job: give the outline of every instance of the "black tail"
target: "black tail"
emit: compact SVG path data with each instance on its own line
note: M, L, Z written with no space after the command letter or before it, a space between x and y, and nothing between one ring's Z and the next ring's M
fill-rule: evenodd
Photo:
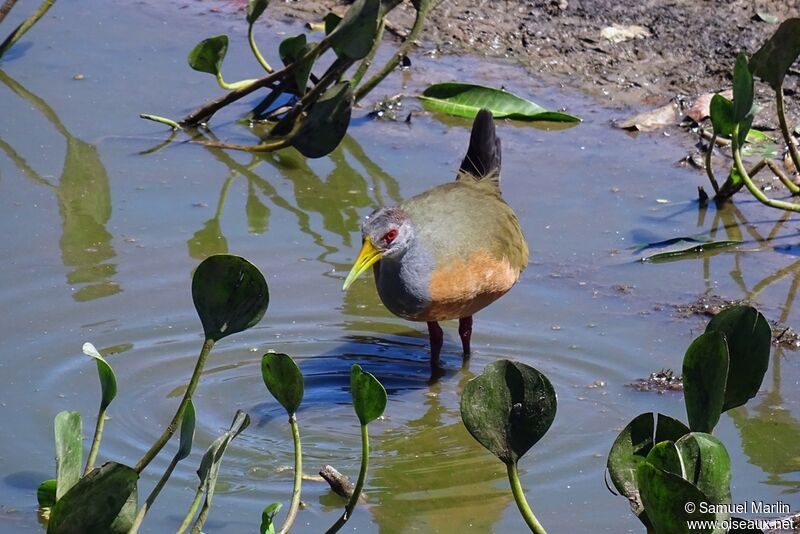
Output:
M500 172L501 164L501 144L500 139L496 137L495 128L492 113L486 109L480 109L473 123L469 147L458 172L465 172L477 179L489 176L498 177Z

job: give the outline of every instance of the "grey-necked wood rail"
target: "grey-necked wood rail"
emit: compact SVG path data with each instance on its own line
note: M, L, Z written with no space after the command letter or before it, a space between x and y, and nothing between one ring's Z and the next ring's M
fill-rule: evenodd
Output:
M430 340L432 367L437 367L444 337L438 321L459 319L459 332L465 358L469 355L473 315L503 295L515 284L528 261L528 247L515 214L502 198L500 188L501 147L491 112L484 109L478 113L473 123L468 151L462 162L455 181L434 187L395 206L379 208L366 218L362 226L363 246L343 285L344 291L372 265L378 293L384 305L394 314L409 320L427 322Z

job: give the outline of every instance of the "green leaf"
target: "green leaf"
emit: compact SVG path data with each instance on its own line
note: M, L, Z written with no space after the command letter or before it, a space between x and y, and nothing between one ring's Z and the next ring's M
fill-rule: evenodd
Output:
M378 418L383 414L387 401L387 395L383 386L373 374L363 371L359 364L354 364L351 368L351 389L352 403L361 425L366 425Z
M499 360L488 365L481 374L468 382L462 395L460 406L462 422L475 439L507 465L514 464L537 442L546 434L556 416L557 398L552 385L545 375L527 365L507 360Z
M55 504L56 500L57 481L54 479L50 479L42 482L37 489L37 499L40 509L49 509Z
M655 445L647 454L646 461L661 470L675 474L684 477L684 470L680 454L674 442L670 441L663 441Z
M270 505L266 506L262 512L262 519L260 527L260 534L275 534L274 525L274 518L281 508L283 504L279 503L271 503Z
M51 512L48 534L101 532L106 533L120 533L127 532L131 525L125 525L115 521L129 502L131 496L136 494L136 486L138 475L132 468L115 462L110 462L91 471L57 501Z
M686 534L712 531L699 529L689 530L687 522L691 520L704 521L714 521L714 514L701 512L701 503L709 502L707 497L693 485L678 475L661 470L645 460L637 467L636 478L645 510L656 534ZM687 512L689 502L694 506L693 512Z
M308 43L304 33L294 37L290 37L281 42L279 46L279 54L282 61L285 66L295 62L300 59L313 49L314 46ZM305 61L296 68L294 72L294 77L297 94L301 96L305 94L309 78L313 65L313 59Z
M666 262L698 257L703 255L707 252L727 248L741 244L741 241L729 240L722 240L720 241L708 241L700 244L650 255L641 258L642 262L662 263Z
M564 113L550 111L534 103L507 91L479 85L453 82L436 84L427 88L418 98L426 109L451 115L470 118L474 118L480 109L485 108L490 110L495 118L507 118L517 120L530 121L539 120L543 121L576 122L581 121L578 117Z
M725 396L726 377L728 372L729 359L727 345L724 337L720 332L710 331L703 334L694 340L687 350L683 362L682 376L684 387L685 403L690 427L693 431L706 432L712 432L721 415Z
M749 135L750 131L754 118L755 114L751 112L739 123L739 130L737 138L738 143L740 147L744 145Z
M710 434L698 432L692 432L679 439L675 444L686 470L684 478L694 485L705 494L709 502L719 504L731 502L730 488L731 474L731 465L728 453L722 442Z
M106 409L116 396L117 392L117 384L114 372L111 367L91 342L83 345L82 349L85 354L95 359L98 371L99 378L101 386L101 401L100 410Z
M334 13L330 12L325 16L323 20L324 24L324 29L326 36L329 36L335 29L343 18Z
M192 279L192 295L195 307L203 325L206 338L216 341L224 337L247 329L258 323L266 311L269 301L269 293L267 284L261 272L252 264L242 257L224 254L209 256L197 268Z
M298 410L304 395L304 382L302 374L299 368L289 355L278 353L267 353L262 356L261 366L262 378L268 390L284 408L290 417Z
M238 409L229 429L215 440L209 447L204 454L197 472L200 482L200 486L205 488L205 499L204 507L210 506L211 504L222 459L227 448L231 441L250 425L250 418L248 414Z
M608 455L607 468L612 482L618 492L628 498L633 511L646 524L646 516L642 517L643 511L636 476L636 471L639 465L644 461L655 444L665 441L676 441L682 436L689 433L689 428L679 421L663 414L658 414L657 422L655 413L650 412L641 414L633 419L622 431L615 440Z
M358 60L363 58L368 54L377 38L380 18L380 0L355 0L339 23L328 33L328 17L326 17L326 32L336 53L340 57L346 57L353 60Z
M706 332L715 331L724 334L728 345L729 362L723 411L742 405L757 394L768 366L771 343L771 328L763 315L751 306L733 306L717 314L707 325Z
M82 466L82 420L79 412L62 411L57 414L54 421L56 454L56 478L57 482L56 501L60 500L81 478Z
M317 158L325 156L334 150L345 136L350 120L353 101L353 96L349 82L345 81L337 84L328 89L313 106L297 132L291 140L292 145L305 156L309 158Z
M734 119L733 102L720 94L715 94L710 103L710 116L715 135L721 137L730 138L732 134L737 121Z
M776 92L780 90L785 76L800 54L800 18L792 18L784 21L773 34L750 59L749 68L753 74L769 84Z
M739 123L749 115L753 109L754 84L752 75L749 69L747 59L744 52L740 52L735 63L733 75L733 117L734 121Z
M190 454L194 439L196 420L196 412L191 398L187 404L181 419L180 436L179 448L175 455L176 462L186 458Z
M249 0L246 13L246 19L248 23L252 25L263 13L268 6L269 0Z
M223 34L211 37L204 40L194 47L189 54L188 59L190 67L194 70L220 76L221 67L227 51L228 43L228 36Z

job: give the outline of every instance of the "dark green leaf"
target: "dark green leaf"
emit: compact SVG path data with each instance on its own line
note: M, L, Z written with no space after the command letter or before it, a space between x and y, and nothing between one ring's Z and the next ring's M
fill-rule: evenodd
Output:
M37 500L40 508L50 508L56 503L56 491L57 481L54 479L50 479L42 482L37 489Z
M95 359L98 371L99 378L101 385L101 401L100 410L106 409L116 396L117 392L117 382L112 368L97 350L92 343L87 342L83 345L82 349L85 354Z
M177 462L185 458L190 454L194 438L196 421L196 414L192 399L190 399L183 413L181 421L179 448L175 456Z
M261 272L252 264L242 257L232 255L222 254L208 257L197 268L192 279L192 293L194 304L202 323L206 338L216 341L224 337L247 329L258 323L263 316L268 306L269 298L268 286Z
M507 465L514 464L537 442L546 434L556 416L557 398L552 385L545 375L527 365L507 360L498 360L488 365L481 374L467 383L460 402L461 418L466 428L475 439Z
M750 131L754 118L754 113L750 113L740 122L738 135L737 139L739 146L743 146L747 139L749 135Z
M279 55L284 65L288 65L297 61L303 57L313 49L313 45L307 43L305 34L301 34L297 36L288 38L281 42L279 46ZM302 96L306 91L308 81L313 65L313 59L305 61L295 69L294 74L295 83L298 94Z
M331 34L341 21L342 19L341 17L330 11L323 19L324 23L324 28L326 36Z
M752 75L749 69L747 59L744 53L740 52L735 63L733 75L733 121L740 122L748 116L753 108L754 83Z
M353 96L349 82L345 81L337 84L328 89L313 106L297 132L291 140L292 145L305 156L309 158L317 158L325 156L334 150L342 140L349 125L353 101Z
M56 500L61 499L78 481L81 477L82 467L82 420L79 412L62 411L56 415L54 423L55 434L57 487Z
M263 509L262 514L262 519L260 527L260 534L275 534L274 525L274 516L278 513L282 506L280 503L272 503Z
M377 38L380 18L380 0L356 0L350 7L341 20L332 31L328 32L328 20L326 16L326 32L337 55L341 57L346 57L353 60L359 60L366 56L369 52Z
M226 54L228 45L228 35L218 35L204 40L194 47L189 54L188 59L189 64L192 69L197 71L204 72L219 76L221 70L221 66Z
M679 476L684 476L681 457L674 442L670 441L663 441L655 445L649 452L646 458L646 461L661 470L675 474Z
M703 255L707 252L735 246L741 243L740 241L726 240L720 241L710 241L688 247L654 254L641 258L643 262L661 263L689 258L695 258Z
M800 54L800 18L792 18L784 21L775 32L761 47L753 56L749 62L749 66L753 74L769 84L775 92L780 90L785 76Z
M692 432L679 439L675 444L686 470L684 477L706 495L708 502L719 504L731 502L730 488L731 472L730 458L722 442L710 434L698 432Z
M302 374L299 368L289 355L278 353L267 353L262 357L261 366L262 378L268 390L284 408L289 416L295 414L301 404L304 393L304 382Z
M246 19L249 24L253 24L263 13L268 6L269 0L249 0L246 13Z
M363 371L359 364L354 364L351 368L351 389L352 403L361 425L366 425L378 418L383 414L387 401L387 394L382 384L370 373Z
M197 471L198 476L200 480L200 487L205 487L205 502L204 506L210 506L211 504L222 459L227 447L233 439L249 426L250 422L250 416L241 410L237 410L230 428L213 442L206 451L201 459L201 463Z
M723 411L742 405L757 394L768 366L771 343L771 329L764 316L751 306L733 306L722 311L709 322L706 331L716 331L725 335L729 353L729 363Z
M720 332L710 331L703 334L694 340L687 350L683 362L682 376L684 387L685 404L690 428L697 432L712 432L721 415L725 394L726 377L728 372L728 351L725 338Z
M637 467L636 476L637 483L647 515L654 529L655 534L686 534L712 531L700 529L689 530L687 522L691 520L704 521L714 521L714 514L701 512L701 503L709 502L707 497L693 485L680 476L659 469L645 460ZM692 513L687 512L687 503L692 503L694 508Z
M715 134L720 137L730 138L732 134L737 121L734 119L733 102L720 94L715 94L710 103L710 116Z
M579 118L565 113L549 111L539 105L504 90L473 84L451 82L435 84L427 88L419 98L425 108L429 110L462 117L474 118L480 109L485 108L490 110L495 118L508 118L516 120L534 121L580 122Z
M48 534L101 532L106 533L127 532L131 525L123 525L115 522L123 509L135 493L138 474L130 467L110 461L102 466L91 471L57 501L51 512Z

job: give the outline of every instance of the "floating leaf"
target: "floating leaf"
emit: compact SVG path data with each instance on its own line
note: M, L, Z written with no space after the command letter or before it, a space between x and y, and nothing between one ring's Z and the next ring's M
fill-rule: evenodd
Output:
M709 502L720 504L731 502L730 488L731 472L730 458L722 442L710 434L699 432L692 432L680 438L675 444L686 470L684 477L706 495Z
M82 464L82 420L79 412L62 411L57 414L54 422L56 454L56 467L57 481L56 500L60 500L81 478Z
M378 418L383 414L387 401L387 395L384 387L373 374L363 371L359 364L354 364L351 368L351 389L352 403L361 425L366 425Z
M51 512L48 534L95 532L112 533L126 533L132 524L122 524L116 520L136 491L138 475L132 468L115 462L110 462L91 471L57 501Z
M299 368L291 357L285 354L277 353L267 353L262 357L261 366L262 378L268 390L284 408L290 417L296 413L302 401L304 393L304 382L302 374Z
M706 243L710 241L708 238L700 236L682 236L641 244L628 247L629 250L633 250L637 252L651 248L660 248L681 243Z
M248 23L252 25L263 13L268 6L269 0L249 0L246 13L246 19Z
M309 158L317 158L325 156L334 150L344 137L350 122L353 100L353 96L349 82L345 81L337 84L328 89L313 106L296 134L291 140L292 145L305 156Z
M189 54L188 59L189 64L192 69L198 71L212 74L219 77L221 72L221 66L227 52L228 42L228 36L223 34L211 37L204 40L194 47Z
M701 432L712 432L721 415L725 396L726 377L728 372L728 350L725 338L720 332L708 331L694 340L687 350L683 362L682 374L686 409L690 428L694 431Z
M303 57L313 49L313 45L309 44L304 33L294 37L290 37L282 41L279 47L279 55L284 65L288 65L297 61ZM304 62L295 69L294 74L295 83L298 95L302 96L306 91L308 81L313 65L313 59Z
M187 404L182 416L181 423L179 448L175 455L175 463L185 458L190 454L194 438L196 421L196 412L191 398Z
M637 468L636 477L642 500L649 520L654 528L653 533L658 534L685 534L711 531L701 529L689 530L687 522L692 520L703 521L714 521L714 514L701 512L701 503L709 502L707 497L693 485L678 475L661 470L644 460ZM694 507L689 507L690 502Z
M742 405L757 394L768 366L771 343L771 328L763 315L751 306L734 306L726 309L716 315L707 325L706 332L715 331L724 334L728 345L729 361L723 412Z
M272 503L263 509L262 514L262 519L260 527L260 534L275 534L274 525L274 518L281 508L283 504L279 503Z
M747 59L744 53L740 52L737 57L733 73L733 120L740 123L752 112L753 107L754 84L752 75L749 69Z
M536 120L566 122L580 122L579 118L565 113L549 111L539 105L527 100L507 91L479 85L452 82L435 84L426 89L419 98L425 108L429 110L462 117L474 118L480 109L485 108L490 110L495 118L506 118L529 121Z
M92 343L87 342L83 345L82 350L86 355L95 359L98 371L99 378L101 385L101 402L100 409L104 411L117 395L117 382L112 368L98 351Z
M696 245L685 248L658 253L641 258L641 262L651 262L655 263L673 261L689 258L693 258L703 255L705 252L723 249L741 244L741 241L729 240L723 240L719 241L709 241Z
M192 279L192 293L194 304L203 325L206 338L216 341L224 337L247 329L255 325L263 316L268 306L269 300L268 286L261 272L252 264L242 257L232 255L222 254L208 257L197 268Z
M55 504L56 500L57 481L54 479L50 479L42 482L37 489L37 501L41 509L49 509Z
M358 60L363 58L368 54L377 38L380 19L380 0L356 0L350 7L343 17L329 33L328 30L328 17L326 17L326 32L337 55L346 57L353 60Z
M544 436L554 420L557 404L557 397L552 385L545 375L527 365L507 360L499 360L488 365L481 374L467 383L460 402L461 417L466 428L475 439L507 465L515 464L530 448Z
M785 76L800 54L800 18L792 18L784 21L773 34L750 59L749 66L753 74L769 84L774 91L780 91Z

